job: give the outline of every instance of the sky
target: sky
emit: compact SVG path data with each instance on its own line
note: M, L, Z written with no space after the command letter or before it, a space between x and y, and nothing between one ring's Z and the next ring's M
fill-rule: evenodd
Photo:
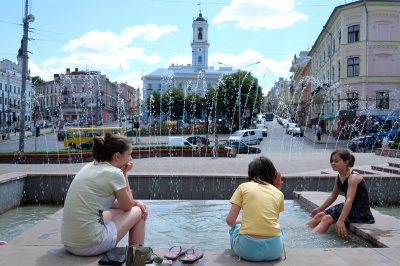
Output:
M36 20L29 24L30 28L28 48L30 61L28 65L32 76L39 76L46 81L52 81L54 74L65 74L66 68L90 71L101 71L111 82L124 83L142 89L141 77L150 73L159 68L166 68L172 64L191 64L192 21L198 17L200 11L209 24L208 34L209 48L209 66L220 67L219 61L238 69L257 62L261 63L244 69L251 71L258 81L265 94L280 77L290 79L290 69L294 55L311 48L331 14L336 6L352 2L352 0L215 0L202 1L180 0L83 0L28 0L28 14L33 14ZM1 5L0 14L0 57L15 62L23 33L22 20L25 15L25 0L0 0Z

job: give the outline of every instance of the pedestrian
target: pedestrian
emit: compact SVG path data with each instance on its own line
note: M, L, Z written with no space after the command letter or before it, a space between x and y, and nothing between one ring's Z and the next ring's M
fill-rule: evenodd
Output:
M134 199L132 195L127 174L132 168L132 146L129 140L119 135L114 135L107 132L104 138L100 136L93 137L93 153L94 161L86 165L77 173L70 186L65 201L61 229L61 242L67 251L79 256L92 256L101 254L113 249L124 236L129 232L128 245L143 245L145 237L145 228L148 211L147 206L140 201Z
M330 162L333 170L338 172L334 186L331 194L320 207L314 209L310 215L313 218L305 224L312 227L315 227L312 232L321 233L325 233L331 225L336 223L335 228L337 234L343 237L347 235L347 228L350 223L360 223L373 224L375 221L370 209L369 196L367 186L365 181L361 175L350 168L354 166L355 156L348 151L343 149L333 151L330 158ZM344 193L345 197L345 202L333 206L328 208L337 198L340 193Z
M319 127L316 129L317 131L316 135L317 133L317 140L320 141L321 139L321 131Z
M336 140L339 140L340 134L340 130L338 127L335 132L336 136Z
M215 134L214 137L214 146L212 150L213 158L211 159L217 159L218 157L218 152L219 146L218 148L219 144L219 139L217 134Z
M2 141L4 142L6 138L6 134L3 130L2 137Z
M200 138L197 138L196 145L196 156L197 154L200 158L201 154L201 149L203 145L202 146L202 142Z
M389 140L387 136L386 134L382 140L382 148L385 149L389 149Z
M229 231L231 247L240 260L241 258L251 261L271 261L280 258L284 252L283 239L282 233L278 219L280 212L284 211L284 196L281 191L282 185L281 175L275 168L272 162L266 156L262 156L254 159L248 166L248 175L249 181L239 185L230 200L231 208L226 218L227 224L231 227ZM237 216L242 210L242 217Z

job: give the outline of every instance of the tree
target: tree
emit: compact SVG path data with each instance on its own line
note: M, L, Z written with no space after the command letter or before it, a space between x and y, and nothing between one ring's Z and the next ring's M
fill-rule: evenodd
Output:
M238 70L236 73L223 75L218 83L217 104L217 112L225 115L228 123L230 123L233 128L237 128L239 124L238 100L239 82L239 77L240 75L241 98L241 108L242 120L247 106L251 111L251 116L257 110L258 113L263 100L262 93L262 88L258 84L258 79L252 76L251 72Z
M43 79L38 76L34 76L33 78L32 76L32 85L35 85L44 84L45 82Z
M162 111L167 114L170 120L176 120L182 117L184 109L184 93L182 89L178 88L174 88L172 89L168 89L162 96L161 101Z
M149 114L153 114L155 116L159 116L161 112L161 95L159 91L154 91L152 94L147 97L147 99L146 104L149 110Z
M194 92L193 93L189 93L186 97L185 102L185 110L189 117L193 118L197 118L200 117L201 113L201 99L200 95Z

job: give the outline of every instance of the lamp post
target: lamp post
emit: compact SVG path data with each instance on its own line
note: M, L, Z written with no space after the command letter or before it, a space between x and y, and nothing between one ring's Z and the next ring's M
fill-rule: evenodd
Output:
M241 103L241 91L240 74L240 70L244 69L244 68L252 66L260 63L260 61L253 63L249 65L239 68L233 66L220 62L217 63L223 65L233 68L234 68L238 70L238 106L239 126L239 130L243 129L242 128L242 120Z
M24 32L23 38L22 69L22 73L21 96L21 101L20 122L20 126L19 147L19 151L24 153L24 148L25 126L25 121L26 99L26 85L28 65L28 39L29 23L33 23L35 19L33 15L31 14L28 15L28 0L26 0L25 15L23 22L23 34Z

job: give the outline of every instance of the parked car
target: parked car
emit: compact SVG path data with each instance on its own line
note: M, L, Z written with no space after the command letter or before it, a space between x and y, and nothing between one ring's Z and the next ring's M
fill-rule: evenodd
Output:
M293 136L297 136L297 135L301 137L305 136L304 135L304 129L302 127L295 123L289 123L288 126L287 130L286 128L286 133L288 134L292 134Z
M66 132L68 131L64 130L60 130L57 134L57 139L60 140L64 140L65 136L66 136Z
M264 125L266 124L256 124L256 129L257 129L261 130L262 134L263 137L267 137L268 135L268 128Z
M204 146L209 146L210 144L210 140L205 138L205 137L200 136L196 135L191 135L193 136L186 137L185 140L187 140L190 144L195 145L196 145L197 141L197 138L200 138Z
M93 140L88 140L90 141L83 142L77 145L77 149L84 150L91 150L93 145Z
M225 147L232 148L237 148L237 153L240 154L253 154L260 153L261 151L261 149L257 147L253 147L246 144L242 142L229 140L221 144Z
M351 151L356 152L363 152L375 150L377 148L382 148L382 138L380 138L373 136L359 136L361 137L356 137L351 140L348 144L347 146Z
M72 121L66 121L65 124L65 126L74 126L74 122Z

